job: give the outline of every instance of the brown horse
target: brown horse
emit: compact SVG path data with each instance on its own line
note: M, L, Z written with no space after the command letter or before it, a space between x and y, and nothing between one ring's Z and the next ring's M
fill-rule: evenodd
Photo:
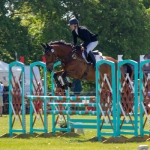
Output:
M65 83L65 85L70 86L72 85L66 80L66 76L70 77L74 79L84 79L90 81L95 81L95 70L94 66L87 63L82 56L82 51L80 50L73 50L73 48L71 44L68 44L62 41L55 41L57 42L52 42L48 44L44 45L42 44L45 50L44 52L46 59L46 64L47 70L51 72L53 69L54 62L61 61L61 63L63 70L59 71L54 74L54 78L58 87L62 87L62 86L58 80L57 78L58 74L59 76L61 75ZM103 64L100 68L101 75L107 74L110 78L111 76L111 69L109 65L105 64ZM117 63L118 61L111 57L106 56L102 56L107 60Z

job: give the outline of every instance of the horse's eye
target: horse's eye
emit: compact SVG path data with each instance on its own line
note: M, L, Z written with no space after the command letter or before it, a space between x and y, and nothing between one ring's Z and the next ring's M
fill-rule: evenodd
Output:
M48 53L47 52L47 56L50 56L52 54Z

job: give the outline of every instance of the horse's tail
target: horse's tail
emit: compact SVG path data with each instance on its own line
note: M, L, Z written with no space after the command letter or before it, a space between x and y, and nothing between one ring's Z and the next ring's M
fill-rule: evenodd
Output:
M119 63L117 62L119 61L109 56L103 56L105 59L111 61L115 63Z
M125 64L125 65L127 68L127 73L129 73L130 78L131 76L133 71L130 65L129 64Z

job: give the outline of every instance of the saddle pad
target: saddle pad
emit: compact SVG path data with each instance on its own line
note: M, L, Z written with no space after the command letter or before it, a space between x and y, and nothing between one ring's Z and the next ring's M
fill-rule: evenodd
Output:
M92 51L95 57L96 61L97 62L104 59L102 55L102 53L97 50L96 51ZM84 51L82 51L82 56L87 63L90 63L92 62L88 62L88 61L85 56Z

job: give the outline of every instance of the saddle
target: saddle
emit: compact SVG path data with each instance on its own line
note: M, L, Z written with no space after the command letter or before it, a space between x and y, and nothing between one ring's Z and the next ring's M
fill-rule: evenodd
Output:
M101 52L100 52L97 50L93 51L92 51L94 55L98 55L103 57Z
M76 52L77 51L81 52L81 54L83 58L87 63L91 63L92 62L90 57L86 57L84 51L81 51L81 46L75 46L74 48L73 46L73 51ZM93 55L94 54L96 61L97 62L105 58L103 57L102 53L97 50L92 51Z

